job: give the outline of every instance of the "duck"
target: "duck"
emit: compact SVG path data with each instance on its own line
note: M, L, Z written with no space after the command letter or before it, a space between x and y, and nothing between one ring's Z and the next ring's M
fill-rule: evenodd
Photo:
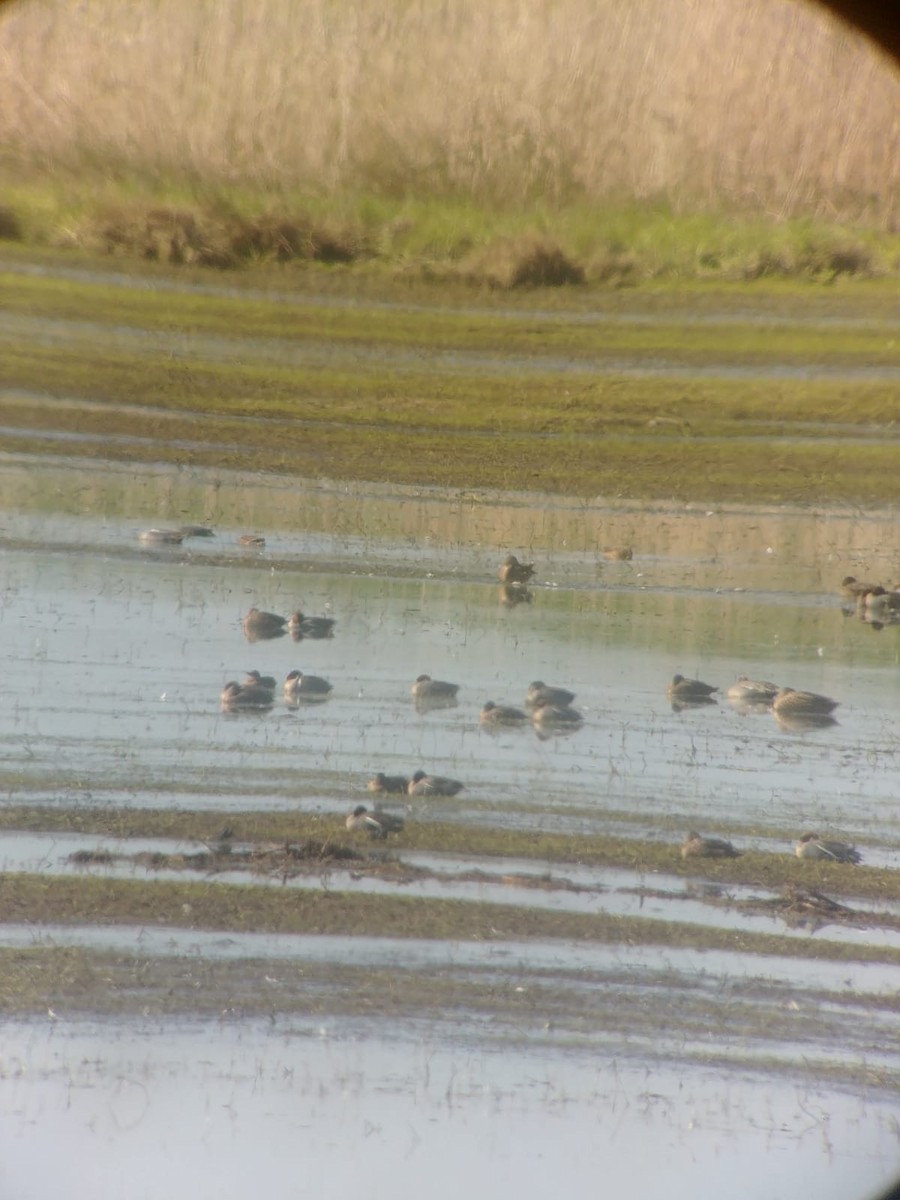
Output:
M862 856L854 847L839 841L822 839L818 834L808 833L802 836L795 845L795 854L799 858L836 861L844 863L859 864L862 860Z
M295 641L301 638L319 639L332 637L336 619L322 616L306 616L297 609L288 620L288 626Z
M459 685L446 681L434 679L426 674L420 674L416 679L411 688L411 693L416 700L451 700L455 698L459 689Z
M286 699L290 701L311 700L322 700L333 690L333 685L323 678L313 675L308 675L299 670L292 670L286 677L284 684L284 694Z
M387 813L377 809L370 811L363 805L358 805L345 821L346 828L352 832L364 832L376 839L385 839L389 833L402 832L405 823L403 817Z
M502 584L527 584L534 574L535 568L533 563L521 563L515 555L510 554L499 567L498 576Z
M369 792L384 794L407 794L409 785L409 777L389 775L379 772L369 780L367 786Z
M712 695L719 690L716 686L710 685L696 679L687 678L676 673L667 688L667 696L671 699L693 701L709 701Z
M265 539L262 535L245 534L238 537L238 545L245 548L261 549L265 547L266 543Z
M533 594L525 585L516 583L504 583L499 586L499 601L502 606L513 607L522 603L531 603L533 599Z
M138 536L138 540L145 545L180 545L186 535L181 530L152 528L141 532Z
M287 619L270 612L262 611L255 607L251 608L243 619L242 623L245 636L251 641L276 638L284 635L286 631Z
M247 672L242 686L257 686L268 690L274 692L276 685L276 679L272 676L262 676L258 670L252 670Z
M825 716L831 713L838 706L839 702L821 694L784 687L778 690L773 702L773 711L777 714L791 716Z
M407 789L408 794L412 796L432 796L437 795L454 796L465 787L459 780L438 776L432 776L421 770L417 770L410 780Z
M242 684L235 681L229 681L225 686L220 696L221 707L225 710L232 711L238 709L251 709L259 710L271 707L274 699L272 690L255 684Z
M900 588L893 590L889 590L879 585L868 592L862 598L863 605L867 614L875 616L884 616L896 613L900 614Z
M877 585L871 582L857 580L854 576L848 575L843 578L840 587L840 593L845 599L855 600L862 595L873 590Z
M482 708L479 717L480 724L487 726L517 725L527 722L529 718L527 713L513 706L498 705L491 701L487 701Z
M528 687L525 701L526 707L534 707L548 703L555 706L569 706L576 697L576 693L562 687L547 685L541 680L535 680Z
M604 548L602 552L605 559L609 561L631 561L633 558L633 548L626 546L610 547Z
M727 695L730 700L742 702L748 704L758 704L768 706L772 704L780 689L778 685L768 681L752 679L742 674L728 689Z
M534 706L531 716L532 721L538 728L557 727L572 727L580 725L583 721L583 715L575 709L566 704L554 704L544 701Z
M183 524L179 529L183 537L194 538L210 538L215 536L214 530L210 527L202 525L192 524Z
M685 859L692 857L709 857L728 858L740 856L741 852L735 849L729 841L718 838L704 838L695 831L690 831L680 849L681 858Z

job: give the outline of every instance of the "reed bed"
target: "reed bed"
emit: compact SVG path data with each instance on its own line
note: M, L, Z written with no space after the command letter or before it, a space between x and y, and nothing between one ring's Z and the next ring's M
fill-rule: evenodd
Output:
M546 211L575 202L663 202L682 212L705 208L747 209L779 218L807 212L830 220L859 219L890 229L900 193L900 76L878 50L815 7L792 0L667 0L498 0L486 6L473 0L345 0L143 0L87 0L75 8L61 0L10 5L0 20L0 151L8 167L139 180L175 180L194 198L198 186L224 189L235 204L240 191L369 197L453 198L484 207L543 206Z

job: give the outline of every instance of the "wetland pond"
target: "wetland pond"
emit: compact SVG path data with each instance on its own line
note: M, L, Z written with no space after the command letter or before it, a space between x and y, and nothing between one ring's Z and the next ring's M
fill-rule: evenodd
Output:
M326 1197L572 1192L707 1197L739 1190L742 1196L876 1196L900 1165L900 893L853 888L900 868L900 625L867 622L842 608L836 587L847 573L894 585L899 571L894 514L585 503L541 496L456 492L6 455L0 461L3 802L0 952L24 999L7 987L0 1067L0 1194L12 1197L236 1197L261 1186L278 1195ZM827 892L857 915L847 922L770 907L778 890L706 862L688 872L677 851L688 829L732 840L751 863L783 862L796 889L814 878L792 846L809 829L856 844L864 865L838 867ZM385 797L407 828L384 844L351 837L343 823L376 772L409 775L418 768L464 781L456 797ZM838 699L835 724L806 729L730 705L724 693L740 673ZM521 705L533 679L572 688L584 724L567 735L537 737L531 724L488 732L477 717L485 701ZM281 680L292 669L327 677L334 689L323 702L289 709L280 698L265 712L223 713L219 692L252 668ZM292 823L356 854L309 870L245 870L261 847L239 831L271 822L270 854L287 848ZM121 889L122 914L76 909L41 919L20 905L15 888L37 879L45 887ZM240 914L243 895L294 913L303 898L328 912L354 904L355 924L271 925L207 916L223 898ZM335 617L334 637L246 641L240 619L251 608ZM606 865L528 855L529 839L565 834L568 844L646 846L656 858ZM398 897L412 910L480 914L469 936L385 929L377 907ZM496 567L509 550L537 564L526 602L500 589ZM409 686L422 672L460 684L455 705L417 710ZM675 672L719 686L713 703L674 710L665 689ZM216 534L168 546L139 543L141 529L204 521ZM178 896L172 921L124 905L139 886ZM470 834L469 853L441 845L440 831ZM604 557L608 546L633 548L630 561ZM158 823L177 816L187 833L171 835ZM244 533L264 536L264 548L239 547ZM525 933L527 920L565 923Z

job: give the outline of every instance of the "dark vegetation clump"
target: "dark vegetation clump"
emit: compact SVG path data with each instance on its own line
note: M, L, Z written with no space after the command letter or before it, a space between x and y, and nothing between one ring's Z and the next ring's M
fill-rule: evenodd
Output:
M95 228L87 231L87 241L98 241L102 249L111 254L131 255L174 265L188 264L225 269L237 267L243 263L265 261L317 261L327 263L351 263L363 255L363 238L351 233L333 231L307 219L266 215L251 219L240 217L198 213L176 208L158 207L138 212L118 211L104 217Z
M17 214L10 207L0 205L0 240L21 241L23 237L22 225Z
M524 237L517 239L501 239L481 248L464 260L456 275L469 283L504 290L544 287L560 287L584 284L586 279L584 268L573 260L556 244L548 240Z

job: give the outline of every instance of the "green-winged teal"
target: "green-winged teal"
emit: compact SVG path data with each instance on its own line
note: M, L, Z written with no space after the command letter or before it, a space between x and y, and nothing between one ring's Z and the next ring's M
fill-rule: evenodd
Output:
M241 684L235 681L229 681L225 686L221 694L220 699L222 708L229 711L241 709L250 710L257 710L271 708L273 703L273 692L269 689L256 684Z
M728 689L727 695L730 700L742 702L749 705L771 706L780 689L778 685L768 681L752 679L742 674Z
M297 610L289 618L288 624L292 637L296 640L303 638L318 639L333 637L333 630L337 619L321 616L305 616L301 611Z
M382 794L407 794L409 785L409 777L403 776L387 775L380 772L368 780L367 788L370 792Z
M186 535L181 530L152 528L141 532L138 536L139 541L146 545L180 545Z
M265 538L260 535L243 534L238 539L238 545L244 548L255 549L261 549L265 547L266 543Z
M464 785L460 781L445 777L429 775L421 770L417 770L409 782L407 791L410 796L453 796L463 789Z
M574 701L576 694L569 690L561 687L548 685L541 680L536 680L529 685L526 695L525 703L527 707L535 707L541 704L550 704L556 706L568 706Z
M715 686L707 684L699 680L684 677L680 674L676 674L667 688L667 695L670 699L686 701L708 701L719 689Z
M282 636L286 633L287 619L271 612L262 611L252 606L242 622L245 635L250 641L270 639Z
M534 574L535 568L533 563L521 563L515 555L510 554L499 567L498 574L501 584L526 584Z
M840 593L845 599L856 600L859 596L871 591L877 586L875 583L867 581L861 581L850 575L843 577L840 587Z
M895 614L900 614L900 590L889 590L881 586L879 586L864 594L863 603L867 613L876 616L891 616Z
M411 688L411 694L418 701L447 701L455 699L460 685L441 680L436 680L425 674L421 674L416 679Z
M527 722L529 718L527 713L513 706L497 705L493 701L489 701L484 704L479 716L480 724L487 726L509 726L521 724Z
M790 716L825 716L833 712L839 702L820 694L788 688L780 688L773 702L773 709L776 714Z
M633 557L633 551L631 547L624 546L618 547L610 547L604 548L602 552L604 557L609 561L630 561Z
M243 686L256 686L267 689L272 692L276 689L276 679L271 676L262 676L258 670L248 671L243 682Z
M313 675L304 674L301 670L292 670L286 677L284 684L284 694L286 699L290 701L311 700L323 700L333 689L333 685L323 678Z
M797 857L821 860L827 860L855 864L861 862L862 856L854 847L839 841L822 839L818 834L808 833L801 837L795 846L795 853Z
M358 805L351 814L347 816L345 823L347 829L352 832L364 832L377 839L383 839L390 833L400 833L404 827L404 821L402 817L387 813L377 809L371 811L362 805Z
M692 857L708 857L729 858L739 856L741 852L735 849L729 841L723 839L702 837L695 831L690 831L680 849L681 857L685 859Z
M533 706L531 717L533 723L539 728L560 727L574 727L580 725L583 721L582 714L568 705L542 702Z

